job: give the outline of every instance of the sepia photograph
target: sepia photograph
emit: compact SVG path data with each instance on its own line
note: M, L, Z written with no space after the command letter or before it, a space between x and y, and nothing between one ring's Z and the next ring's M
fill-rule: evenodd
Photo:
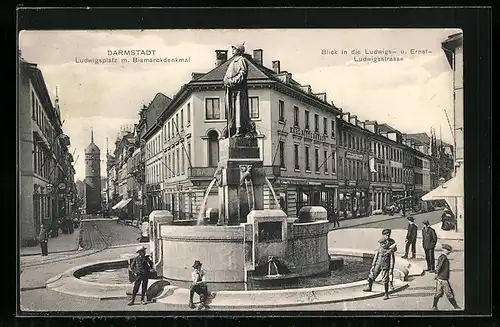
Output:
M19 274L19 314L75 312L147 312L246 311L369 311L375 314L386 311L451 311L459 316L465 310L464 195L464 145L463 32L459 29L253 29L21 30L18 38Z

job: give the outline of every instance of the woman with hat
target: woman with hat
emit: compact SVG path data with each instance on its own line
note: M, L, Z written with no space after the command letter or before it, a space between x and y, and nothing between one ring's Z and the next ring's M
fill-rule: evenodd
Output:
M136 296L142 283L141 294L141 304L147 304L146 298L145 298L148 286L148 280L150 272L153 270L153 263L148 255L146 257L146 250L145 246L140 246L136 248L136 253L138 253L138 257L134 258L130 266L131 271L136 277L133 288L132 299L128 304L129 306L134 305Z
M200 298L200 304L198 308L200 310L206 306L206 301L209 297L207 286L205 280L205 274L202 268L202 264L199 260L195 260L194 264L192 266L193 270L192 275L192 283L190 287L189 307L193 310L195 307L193 303L193 299L194 293L198 294Z

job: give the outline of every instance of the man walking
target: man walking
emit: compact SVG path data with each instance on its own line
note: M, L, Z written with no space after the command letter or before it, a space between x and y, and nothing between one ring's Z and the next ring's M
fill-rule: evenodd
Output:
M332 219L334 229L336 227L340 227L339 219L339 215L338 210L334 210L333 212Z
M140 246L136 249L136 253L138 253L137 257L133 259L132 263L130 268L136 277L133 288L132 298L128 305L130 306L135 304L135 299L139 290L140 285L141 287L141 304L147 304L146 297L145 299L148 286L148 281L150 272L153 268L153 263L148 255L146 257L146 249L144 246Z
M389 246L389 242L385 237L379 240L380 245L375 254L370 271L368 278L368 285L363 291L367 292L371 292L372 290L373 283L379 274L381 274L383 284L385 293L384 300L389 299L389 286L390 276L389 278L391 264L393 267L392 258L392 251Z
M418 228L417 227L414 223L414 219L411 215L406 219L409 221L406 238L405 252L404 256L402 256L403 260L408 258L408 253L411 245L412 256L411 259L415 259L416 257L416 246L417 232Z
M428 220L423 221L422 235L423 243L423 247L425 254L427 265L427 269L424 271L434 272L435 268L435 264L434 253L437 241L437 235L435 231L430 225Z
M389 276L390 280L389 285L390 290L394 290L393 279L394 281L394 269L395 257L395 253L397 250L397 246L395 240L390 237L391 235L391 230L389 229L384 229L382 232L382 236L387 240L389 248L391 251L391 264L389 268Z
M449 265L450 265L448 257L452 250L451 246L447 244L442 244L442 254L439 256L436 268L436 274L435 278L436 282L436 288L433 303L432 310L438 310L437 305L440 298L445 294L449 301L455 309L461 309L458 305L455 299L453 290L449 282L450 269Z
M38 238L41 248L41 255L43 256L47 256L48 254L48 242L49 234L46 223L42 223L40 232Z
M202 268L202 264L199 260L195 260L195 261L192 267L193 268L192 277L192 283L190 287L189 308L194 309L195 307L193 301L194 293L198 294L200 298L200 303L198 309L199 310L203 309L206 305L206 301L209 296L207 286L205 280L205 274Z

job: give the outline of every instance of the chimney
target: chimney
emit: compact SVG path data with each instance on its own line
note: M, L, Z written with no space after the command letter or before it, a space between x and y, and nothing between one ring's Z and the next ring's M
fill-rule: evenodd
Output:
M216 50L216 67L219 66L226 61L227 61L227 57L228 51L226 50Z
M192 79L192 81L196 80L200 78L204 75L206 74L202 73L197 73L193 72L192 75L191 81Z
M254 50L253 51L253 58L259 65L263 65L263 50L261 49L256 49Z
M278 60L274 60L276 61L272 61L272 68L275 73L278 74L281 72L280 69L280 61Z

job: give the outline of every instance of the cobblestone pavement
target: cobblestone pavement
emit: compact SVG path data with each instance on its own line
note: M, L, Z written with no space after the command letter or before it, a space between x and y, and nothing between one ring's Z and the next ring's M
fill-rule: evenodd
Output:
M34 311L139 311L143 312L152 311L183 311L188 310L187 305L183 307L168 307L164 304L158 303L153 303L146 305L127 306L125 300L99 300L72 296L49 290L44 288L46 280L74 266L96 261L116 259L122 254L133 252L135 244L116 248L109 248L97 253L89 253L84 257L72 258L61 261L56 264L43 264L36 267L26 267L21 275L21 286L23 290L20 295L21 310ZM433 273L412 278L409 288L391 295L391 299L386 301L379 298L357 301L328 304L308 305L285 308L279 308L280 311L301 310L428 310L432 304L432 298L435 285ZM354 245L358 248L365 249L372 249L380 235L381 230L377 228L351 228L331 231L329 235L329 247L334 248L348 248ZM95 222L100 233L105 236L110 244L117 245L137 242L138 232L136 228L116 224L116 222ZM451 282L458 302L462 307L464 303L464 258L463 247L458 246L450 256L451 266ZM392 236L398 244L404 244L404 238L406 231L395 229ZM439 304L440 310L452 310L451 306L444 297ZM394 221L396 226L406 226L406 218L398 218L386 222ZM438 219L432 216L440 216L440 211L417 219ZM416 263L425 268L424 260L418 257ZM401 255L404 245L400 245L398 255ZM272 309L266 308L261 311L276 311L276 308ZM417 247L417 256L423 252ZM384 221L381 228L386 227ZM422 242L417 240L417 246ZM405 223L399 223L398 219Z
M407 217L404 217L400 214L392 216L386 215L374 215L367 217L356 218L352 218L340 221L340 227L333 227L333 224L329 225L331 230L335 229L354 228L352 227L361 228L381 228L402 229L406 229L408 224ZM441 221L441 217L442 211L435 211L433 212L423 213L415 215L411 215L415 218L415 222L420 225L423 220L429 220L431 225L435 224Z
M48 249L50 254L61 253L65 253L74 251L78 250L78 240L80 232L80 229L75 229L73 234L66 234L60 233L57 237L53 238L49 238L48 245ZM35 245L36 246L22 247L20 249L20 255L23 256L37 255L41 255L41 249L39 244Z

